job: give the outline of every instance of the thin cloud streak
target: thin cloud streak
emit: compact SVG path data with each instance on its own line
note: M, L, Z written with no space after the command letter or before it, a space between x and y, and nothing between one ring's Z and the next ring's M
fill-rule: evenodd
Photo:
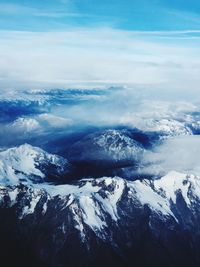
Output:
M183 44L179 38L176 38L175 32L161 32L153 33L145 32L116 30L109 28L72 28L62 32L32 32L0 31L0 87L14 87L20 84L24 86L33 87L39 84L48 86L52 85L65 87L69 84L85 83L125 84L163 85L168 86L190 88L197 88L200 84L200 79L198 74L200 70L200 50L199 41L189 38ZM198 31L182 31L179 35L198 33ZM167 35L171 38L166 42L165 38ZM155 35L159 35L160 39Z
M89 15L76 12L71 12L70 8L68 12L64 12L61 10L56 10L52 11L47 9L48 10L43 11L37 8L33 7L29 7L24 5L14 4L9 4L1 3L0 6L0 14L13 15L25 16L42 17L56 18L71 17L82 17L89 16Z

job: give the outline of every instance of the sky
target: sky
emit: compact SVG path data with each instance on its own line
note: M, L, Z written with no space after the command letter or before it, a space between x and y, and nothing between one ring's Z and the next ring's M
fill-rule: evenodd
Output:
M15 0L0 1L0 87L8 88L41 87L55 87L113 85L135 84L150 86L198 89L200 82L199 74L200 68L200 0L106 0Z
M35 31L42 31L63 30L71 26L84 27L108 26L119 29L126 30L158 31L163 30L199 30L200 24L200 2L197 0L184 1L186 0L100 0L41 0L10 0L4 1L0 1L0 11L1 17L0 21L1 29Z

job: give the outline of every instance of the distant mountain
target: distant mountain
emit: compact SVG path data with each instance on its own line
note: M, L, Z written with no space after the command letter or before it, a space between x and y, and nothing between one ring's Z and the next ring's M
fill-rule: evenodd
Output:
M121 161L138 161L141 156L144 150L143 146L138 142L129 136L129 132L125 130L120 130L110 129L108 130L100 131L87 135L82 139L74 144L72 148L75 154L74 157L77 159L100 160L120 162Z

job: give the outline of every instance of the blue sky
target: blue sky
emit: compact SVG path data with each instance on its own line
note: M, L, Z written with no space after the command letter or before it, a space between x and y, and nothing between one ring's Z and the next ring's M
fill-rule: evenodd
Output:
M152 86L161 88L189 88L200 89L200 0L194 0L69 0L14 0L8 1L0 0L0 87L10 88L37 87L59 87L108 85L129 84L144 86Z
M10 1L0 1L0 29L35 31L60 30L73 26L90 27L103 26L109 26L117 29L154 31L155 30L196 30L200 28L200 0L100 0L42 0L12 0Z

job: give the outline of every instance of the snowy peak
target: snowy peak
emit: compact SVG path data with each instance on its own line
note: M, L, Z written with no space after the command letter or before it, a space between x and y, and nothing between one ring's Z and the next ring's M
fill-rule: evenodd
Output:
M26 118L20 117L22 118L19 118L13 122L13 123L8 126L8 130L18 129L16 130L22 133L30 133L39 129L40 127L39 123L33 118Z
M45 188L52 196L56 196L58 194L65 203L65 207L68 207L69 211L74 219L75 224L76 228L80 230L82 236L84 236L84 225L88 226L97 233L102 234L103 229L109 226L109 221L117 222L120 218L118 211L118 203L121 199L123 195L126 183L123 179L116 177L112 178L104 177L99 179L88 179L80 181L77 186L71 185L67 185L57 186L53 188L49 191L48 187ZM60 192L63 195L59 195Z
M15 204L19 205L20 211L17 217L23 218L38 211L39 206L41 215L44 216L50 206L56 209L57 214L61 214L65 213L73 222L74 228L79 231L82 240L87 239L87 229L91 230L100 238L105 239L105 232L110 230L110 226L119 227L125 218L131 218L134 209L139 209L144 212L146 205L153 215L162 221L169 220L176 224L178 224L186 219L182 213L185 206L194 217L198 208L198 203L200 199L200 178L193 175L188 175L175 172L170 172L169 174L157 180L152 181L146 180L127 181L119 177L104 177L97 179L83 179L72 185L68 184L62 185L41 184L28 186L2 186L0 192L0 197L1 203L7 201L7 205L11 206ZM178 203L181 200L177 197L182 195L182 202ZM61 223L66 223L62 219Z
M190 205L192 201L192 198L197 197L200 199L200 179L198 176L192 175L183 174L175 171L171 171L170 173L158 180L154 180L154 189L158 192L162 192L162 194L164 194L166 198L170 200L174 203L176 203L177 199L177 195L179 192L182 196L184 200L187 205Z
M118 130L108 130L106 131L105 131L100 135L94 138L94 143L95 143L106 151L111 155L115 154L116 159L121 159L131 157L129 158L134 158L134 157L139 155L143 150L142 146L137 142L124 133Z
M49 184L44 184L40 186L27 186L23 185L7 186L0 186L0 203L6 203L10 208L14 205L18 205L17 215L20 220L32 214L40 212L43 217L47 211L48 212L49 205L55 206L57 210L57 214L60 214L64 212L73 220L74 228L78 230L82 239L86 238L88 228L95 232L98 236L103 237L104 235L103 230L109 227L110 223L115 223L116 225L120 217L118 213L118 204L122 199L126 184L124 180L118 177L112 178L103 177L99 179L88 179L80 181L77 185L61 185L53 186Z
M17 147L11 148L4 151L0 152L0 180L5 183L16 184L20 182L44 182L46 177L48 168L43 168L51 165L51 166L56 168L60 172L65 169L67 164L68 164L66 160L58 156L50 154L46 152L39 148L26 144Z
M117 161L137 161L141 155L144 151L143 146L138 142L129 136L129 134L127 131L119 130L111 129L113 130L106 130L93 133L88 135L74 145L74 151L80 151L79 157L81 155L84 159L88 158L94 160L108 160L116 162Z
M185 122L181 122L177 120L173 119L159 119L161 120L151 119L153 120L148 120L147 124L147 128L146 130L150 131L154 131L159 133L165 136L172 136L187 135L191 135L192 133L191 129L189 128Z
M78 227L81 232L84 232L84 224L87 225L97 233L103 234L103 230L111 224L111 222L117 225L122 220L121 215L128 212L127 217L132 208L140 207L142 210L146 204L153 214L157 214L161 220L166 220L171 218L174 222L179 223L179 217L174 209L174 205L176 205L178 200L177 195L181 195L186 206L193 212L195 212L195 206L200 199L200 178L190 175L183 174L176 172L170 172L168 175L158 180L153 181L145 180L127 181L119 177L109 178L110 177L105 177L98 179L89 179L82 181L78 188L74 191L70 190L69 185L66 185L66 191L63 185L63 197L68 195L68 200L67 205L74 215L76 213L75 219ZM128 211L123 208L128 204Z

